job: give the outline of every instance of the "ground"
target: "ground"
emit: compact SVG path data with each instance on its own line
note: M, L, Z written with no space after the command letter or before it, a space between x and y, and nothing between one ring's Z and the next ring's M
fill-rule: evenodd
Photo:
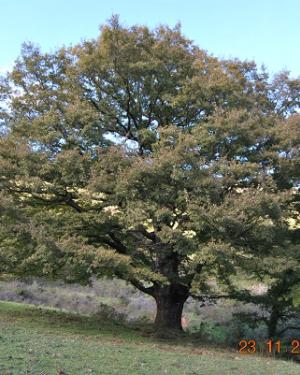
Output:
M75 315L54 310L7 302L0 302L0 375L86 375L91 374L108 375L161 375L165 374L180 375L213 375L217 374L228 375L256 375L260 374L277 375L295 375L300 373L300 365L292 361L278 360L257 355L246 356L239 355L237 351L203 346L198 342L191 341L190 337L177 338L170 340L154 338L147 330L136 327L128 327L118 324L91 317Z

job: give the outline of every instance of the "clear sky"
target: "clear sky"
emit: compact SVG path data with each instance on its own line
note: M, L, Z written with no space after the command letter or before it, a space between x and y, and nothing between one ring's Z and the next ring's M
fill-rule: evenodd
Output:
M273 73L283 69L289 69L293 76L300 76L300 0L140 0L0 0L0 72L10 68L20 52L20 46L23 41L31 41L40 46L44 52L65 45L75 44L83 39L98 37L99 25L104 23L114 13L119 14L122 23L128 26L136 23L145 24L151 27L161 23L173 26L180 20L182 26L182 30L185 35L213 55L226 58L231 57L254 60L259 64L265 64L269 72Z

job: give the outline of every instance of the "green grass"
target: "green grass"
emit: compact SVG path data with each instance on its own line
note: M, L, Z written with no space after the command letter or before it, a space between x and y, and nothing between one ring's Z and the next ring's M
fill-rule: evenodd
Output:
M242 356L232 350L215 349L192 343L189 337L178 338L171 341L159 340L141 330L131 328L120 325L91 318L59 312L54 310L44 309L14 303L0 302L0 375L56 375L60 374L73 375L98 374L135 375L160 375L164 374L181 375L189 374L199 375L236 374L241 375L245 374L292 375L300 374L300 365L290 361L283 361L257 356Z

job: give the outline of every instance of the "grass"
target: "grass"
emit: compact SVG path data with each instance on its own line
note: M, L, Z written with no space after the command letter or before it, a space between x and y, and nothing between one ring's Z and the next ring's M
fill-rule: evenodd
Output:
M84 375L88 374L111 375L160 375L164 374L181 375L213 375L217 374L228 375L255 375L265 373L269 375L295 375L300 373L300 365L290 361L276 360L256 355L250 356L242 356L234 351L210 348L191 341L191 337L175 338L173 341L158 339L138 328L126 327L122 325L85 316L74 315L53 310L7 302L0 302L0 375Z

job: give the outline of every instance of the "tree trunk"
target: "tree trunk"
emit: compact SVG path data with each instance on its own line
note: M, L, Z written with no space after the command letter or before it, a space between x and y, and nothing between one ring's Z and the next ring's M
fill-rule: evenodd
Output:
M167 288L162 288L156 292L154 297L156 301L157 309L155 321L155 326L160 329L182 330L182 326L181 322L183 307L186 300L188 296L182 289L178 289L170 287L165 287Z
M277 327L280 315L279 317L279 315L277 310L275 309L273 309L270 315L270 317L268 321L268 334L270 339L273 338L275 338L277 333Z

